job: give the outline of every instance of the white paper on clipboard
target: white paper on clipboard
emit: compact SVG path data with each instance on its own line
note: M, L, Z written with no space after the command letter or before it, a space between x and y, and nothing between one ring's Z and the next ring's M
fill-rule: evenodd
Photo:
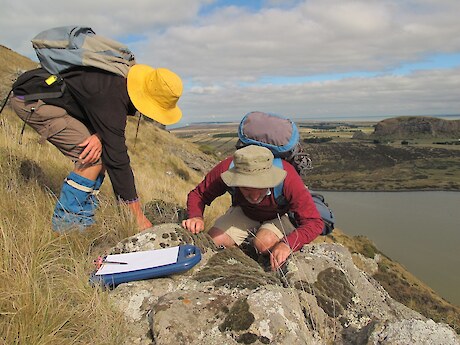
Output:
M109 255L105 258L106 261L125 262L128 264L116 264L104 263L96 273L95 275L102 275L120 273L133 271L162 266L170 264L176 263L178 258L179 246L155 250Z

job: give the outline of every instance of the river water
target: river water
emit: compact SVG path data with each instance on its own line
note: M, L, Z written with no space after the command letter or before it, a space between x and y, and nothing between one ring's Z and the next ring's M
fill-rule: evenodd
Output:
M349 235L364 235L372 240L378 249L394 260L398 262L447 300L460 306L460 192L321 192L325 197L336 217L336 226Z

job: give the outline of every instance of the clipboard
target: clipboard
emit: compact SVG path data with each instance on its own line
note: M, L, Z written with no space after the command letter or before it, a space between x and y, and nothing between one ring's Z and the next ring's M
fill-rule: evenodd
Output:
M201 252L199 248L193 245L184 245L169 248L128 253L108 255L102 262L102 266L90 275L90 284L95 285L101 285L106 287L113 288L122 283L133 281L150 279L158 277L162 277L187 271L197 264L201 259Z

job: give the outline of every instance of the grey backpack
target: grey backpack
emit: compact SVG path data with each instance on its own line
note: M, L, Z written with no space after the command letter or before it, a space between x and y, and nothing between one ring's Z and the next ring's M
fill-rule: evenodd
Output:
M249 145L256 145L265 147L271 150L275 158L281 158L291 163L300 175L305 176L308 170L312 169L311 160L307 154L303 152L299 139L300 139L298 128L294 122L288 118L279 115L257 111L246 114L240 123L238 130L238 141L236 145L236 149Z
M77 66L82 66L95 67L104 70L126 77L130 67L135 64L135 58L132 52L124 45L116 41L97 35L90 27L76 26L66 26L62 27L58 27L43 31L32 39L32 45L43 68L52 74L57 74Z

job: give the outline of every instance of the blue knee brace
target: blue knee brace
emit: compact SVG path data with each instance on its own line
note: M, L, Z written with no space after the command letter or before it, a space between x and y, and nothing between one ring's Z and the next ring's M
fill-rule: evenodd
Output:
M82 230L86 227L94 224L94 212L95 208L91 199L91 198L96 181L91 180L72 172L71 172L65 180L62 187L60 195L55 207L52 220L52 226L55 231L64 231L76 228Z

